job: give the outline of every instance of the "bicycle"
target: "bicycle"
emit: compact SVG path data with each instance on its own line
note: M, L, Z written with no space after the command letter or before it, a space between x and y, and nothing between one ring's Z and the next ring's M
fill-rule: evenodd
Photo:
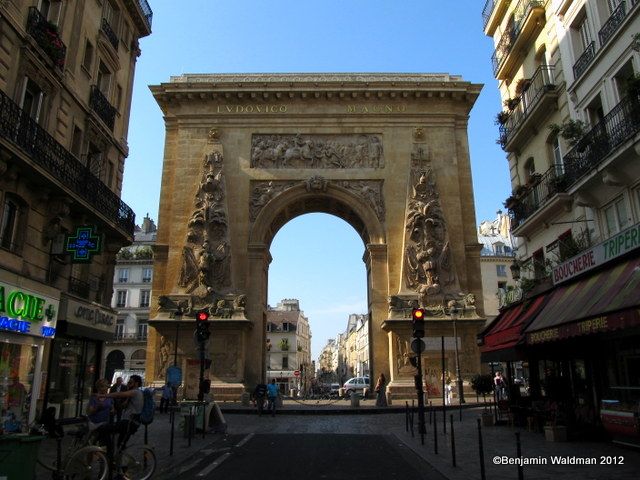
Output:
M109 472L108 461L104 450L100 447L89 443L90 436L88 423L87 419L75 430L67 433L74 438L63 454L62 443L65 433L60 422L54 422L44 426L50 438L56 439L56 456L52 463L46 456L47 450L40 448L41 453L37 461L40 466L51 473L51 478L55 480L107 480Z
M130 480L147 480L152 476L156 468L156 457L153 448L145 444L128 446L127 444L134 432L127 432L123 439L116 442L116 447L113 456L113 472L115 473L114 478L124 478ZM117 433L111 431L111 441L113 442Z

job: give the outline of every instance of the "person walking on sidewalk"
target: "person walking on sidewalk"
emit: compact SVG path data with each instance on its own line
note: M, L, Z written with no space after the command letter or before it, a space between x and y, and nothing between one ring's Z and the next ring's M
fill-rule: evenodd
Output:
M378 379L375 387L376 397L376 402L375 407L387 407L386 392L386 379L383 373L381 373Z
M279 392L277 384L275 379L272 379L270 385L269 383L267 387L268 405L268 409L271 413L271 416L275 416L276 407L276 403L278 396Z
M168 409L171 403L173 396L173 390L168 381L164 386L158 389L161 391L160 407L159 408L160 413L168 413Z
M253 393L253 397L257 407L259 415L261 416L263 412L264 408L265 399L267 392L268 388L266 384L262 383L258 383L255 388Z

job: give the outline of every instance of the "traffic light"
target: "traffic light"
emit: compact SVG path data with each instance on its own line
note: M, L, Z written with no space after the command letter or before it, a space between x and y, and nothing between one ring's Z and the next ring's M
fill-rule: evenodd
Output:
M208 320L209 320L209 315L208 311L203 310L196 312L195 318L196 316L196 325L195 338L198 343L204 343L209 339L210 335Z
M424 337L424 324L425 310L421 308L414 308L412 311L412 326L413 330L412 335L413 338L420 338Z

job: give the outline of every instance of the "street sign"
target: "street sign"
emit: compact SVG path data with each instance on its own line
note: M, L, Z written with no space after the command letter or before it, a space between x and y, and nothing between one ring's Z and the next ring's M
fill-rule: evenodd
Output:
M414 353L419 354L427 349L426 348L426 344L423 338L417 339L419 338L416 338L412 340L411 345L411 349Z
M296 377L300 376L300 372L299 370L295 370L294 373L294 374Z

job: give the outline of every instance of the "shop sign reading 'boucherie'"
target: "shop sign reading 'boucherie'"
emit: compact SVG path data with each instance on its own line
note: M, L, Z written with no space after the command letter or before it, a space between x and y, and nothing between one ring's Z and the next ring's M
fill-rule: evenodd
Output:
M640 247L640 224L636 224L605 241L556 266L553 270L552 275L553 283L556 285L571 279L583 273L610 261Z
M51 338L55 337L57 315L59 304L58 300L30 291L0 282L0 331L33 336Z

